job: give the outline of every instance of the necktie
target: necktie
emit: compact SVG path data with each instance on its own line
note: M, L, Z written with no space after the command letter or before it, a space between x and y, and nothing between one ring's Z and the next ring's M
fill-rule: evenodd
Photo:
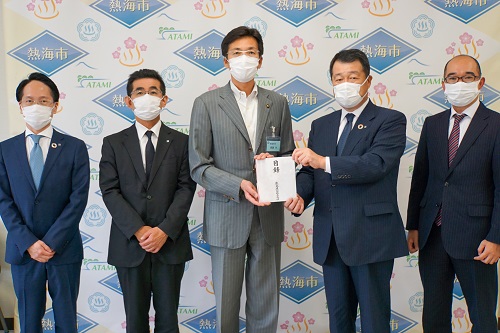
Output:
M43 170L44 164L43 155L42 150L39 144L39 141L42 135L38 135L30 134L31 137L34 143L34 145L30 153L30 166L32 174L36 189L38 190Z
M152 165L154 160L155 150L151 137L153 133L152 131L147 131L145 135L149 138L148 139L145 149L146 170L146 179L149 180L149 178L151 171Z
M337 156L341 156L343 150L349 134L352 128L352 122L355 114L349 113L345 115L347 122L342 132L337 145Z
M448 161L449 167L456 155L458 148L459 144L460 132L460 122L466 115L453 114L454 119L454 123L450 135L448 145ZM439 226L442 224L442 208L441 206L436 217L435 222L436 225Z

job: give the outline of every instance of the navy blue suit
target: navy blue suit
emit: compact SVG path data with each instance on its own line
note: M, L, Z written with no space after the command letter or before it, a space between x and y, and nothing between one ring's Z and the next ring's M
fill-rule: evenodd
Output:
M424 289L424 309L423 320L424 330L430 332L451 332L451 313L453 282L456 273L459 280L466 299L473 327L472 332L490 333L497 332L496 319L497 281L496 265L487 265L473 259L478 253L478 248L483 239L500 244L500 113L487 109L481 102L462 140L452 164L448 167L448 133L451 109L429 117L425 120L416 155L408 207L407 230L418 230L419 242L419 267ZM442 209L442 224L438 228L434 222L440 206Z
M88 153L84 142L71 136L64 135L54 130L38 191L36 190L28 161L24 133L0 143L0 214L7 230L6 261L11 264L15 291L18 298L22 333L42 332L41 320L45 312L46 290L45 286L47 279L52 299L57 332L76 332L76 300L78 293L81 261L83 257L82 241L79 230L79 222L87 204L90 177ZM56 254L45 264L32 260L26 250L38 240L43 240Z
M363 332L389 332L390 309L390 281L394 258L406 255L407 251L403 224L398 208L396 191L399 163L404 150L406 139L406 120L403 113L375 106L370 100L353 126L341 156L336 156L336 146L341 118L341 110L331 113L314 121L309 135L308 147L318 154L330 158L331 174L321 169L302 168L297 176L297 188L306 205L315 199L313 246L314 261L323 266L327 300L330 317L330 332L355 332L354 324L358 302L360 306Z

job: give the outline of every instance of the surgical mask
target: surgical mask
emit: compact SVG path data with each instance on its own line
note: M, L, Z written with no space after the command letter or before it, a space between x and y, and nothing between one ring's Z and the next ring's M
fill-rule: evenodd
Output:
M31 127L36 130L40 130L51 122L52 118L52 113L53 107L39 105L34 103L33 105L22 107L22 111L24 118L25 122Z
M335 98L339 105L340 105L344 108L351 108L359 104L368 92L368 89L364 96L359 96L359 92L362 85L368 80L368 76L362 84L353 83L349 82L345 82L334 86L334 92Z
M444 94L446 98L451 104L451 105L460 107L465 106L471 103L479 94L478 81L468 82L469 83L462 82L458 82L454 84L449 84L445 83L445 89Z
M161 98L149 95L150 94L145 94L144 96L138 97L132 100L135 108L133 111L135 116L145 121L149 121L154 119L160 114L161 110L160 106Z
M255 76L258 70L259 58L251 57L244 55L234 58L228 59L229 64L230 66L229 70L233 78L239 82L244 83L251 81Z

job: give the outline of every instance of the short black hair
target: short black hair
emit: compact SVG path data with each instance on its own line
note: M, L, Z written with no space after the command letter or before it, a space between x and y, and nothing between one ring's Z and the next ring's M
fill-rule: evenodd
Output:
M37 81L41 82L47 86L48 86L51 91L51 95L54 102L58 102L60 93L55 83L46 75L39 72L34 72L29 75L27 79L22 80L19 84L16 89L16 99L19 103L23 97L23 91L26 85L33 81Z
M480 78L482 75L481 68L479 63L477 59L469 55L465 54L461 54L454 57L447 61L447 62L445 65L443 73L443 77L445 77L448 64L449 64L449 62L457 57L467 57L471 59L473 59L477 66L479 73Z
M346 49L348 50L343 50L337 53L333 58L330 63L329 72L332 79L333 71L333 64L337 61L344 63L351 63L357 61L361 63L363 70L367 78L370 74L370 66L368 58L364 52L360 50L356 49Z
M221 47L222 55L227 58L229 45L238 39L245 37L253 37L257 42L258 46L259 56L262 56L264 53L263 39L260 33L257 29L246 27L248 26L240 26L235 28L228 33L224 38L221 43Z
M126 89L127 89L127 95L130 97L132 93L133 86L133 82L139 79L148 78L157 79L160 83L160 89L163 95L167 94L166 93L166 89L165 84L161 76L156 70L148 69L141 69L134 72L129 76Z

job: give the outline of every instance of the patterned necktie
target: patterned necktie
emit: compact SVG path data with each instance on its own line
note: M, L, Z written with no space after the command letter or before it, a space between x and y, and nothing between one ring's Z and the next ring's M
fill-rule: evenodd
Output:
M452 162L456 155L458 148L459 144L460 132L460 121L467 115L461 114L453 114L454 119L454 123L449 137L448 148L448 165L450 166ZM434 222L439 227L442 223L442 206L440 208Z
M148 139L145 149L146 170L146 179L149 180L149 178L151 171L152 165L154 160L155 150L151 137L153 133L152 131L147 131L145 135L149 138Z
M30 166L32 174L36 189L38 190L44 166L44 163L42 150L39 144L39 141L42 135L37 135L31 134L30 136L34 143L34 145L30 153Z
M342 132L337 145L337 156L341 156L343 150L347 140L349 134L352 128L352 122L355 114L349 113L345 115L347 122Z

